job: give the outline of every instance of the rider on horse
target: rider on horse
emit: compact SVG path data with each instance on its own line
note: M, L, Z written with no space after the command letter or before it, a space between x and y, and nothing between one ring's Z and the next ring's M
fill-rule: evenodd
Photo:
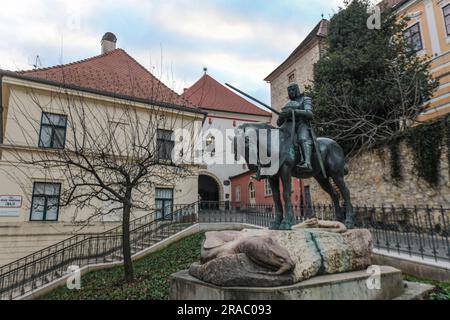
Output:
M310 122L313 118L312 105L312 99L301 94L299 87L296 83L291 83L288 87L288 93L290 101L286 104L281 113L276 124L280 127L287 122L292 126L293 124L293 120L295 120L295 134L296 138L295 145L300 147L299 151L303 156L304 163L297 165L303 172L312 172L311 158L313 149L313 142L311 134L311 127Z
M307 173L312 172L311 158L313 150L313 140L311 134L311 126L310 121L313 120L312 103L312 99L301 93L298 84L292 82L288 87L288 93L290 101L282 108L277 124L280 127L287 123L290 129L292 126L292 131L291 135L296 139L292 139L296 148L303 157L303 162L297 166L302 172ZM258 161L258 170L254 179L260 181L261 179L261 165Z

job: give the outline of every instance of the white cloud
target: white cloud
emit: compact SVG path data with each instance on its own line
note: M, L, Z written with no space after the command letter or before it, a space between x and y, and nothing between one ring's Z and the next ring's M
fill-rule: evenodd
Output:
M301 30L302 28L295 30L287 28L283 23L269 23L262 20L253 21L243 13L239 15L235 13L224 11L219 8L213 6L212 2L204 3L201 5L193 7L191 3L187 3L182 1L153 1L153 8L147 17L150 21L155 22L164 29L173 32L182 36L200 40L206 40L221 41L241 44L245 42L262 43L268 46L282 46L287 42L298 41L306 35L306 30Z
M264 58L254 59L239 54L239 52L201 52L190 50L177 50L177 48L173 48L165 50L161 53L159 48L154 48L146 50L136 50L131 53L141 64L153 73L170 87L180 93L187 87L191 86L201 75L201 69L203 66L208 67L208 72L212 75L219 74L226 75L228 81L232 81L237 85L244 87L252 87L264 85L263 79L277 66L279 62L275 60ZM197 72L183 77L176 72L185 66L198 66Z
M42 56L43 51L52 53L53 58L58 57L58 62L69 62L64 59L64 52L68 52L72 55L82 54L99 46L99 41L92 32L83 25L83 19L88 17L92 7L87 0L78 1L77 5L73 5L73 1L66 0L62 1L29 0L25 3L17 1L11 1L3 3L0 13L0 46L1 58L0 63L2 68L11 69L29 69L37 54Z
M153 73L162 75L162 80L177 91L181 93L183 88L191 85L201 74L201 69L204 65L209 68L211 74L221 74L226 80L244 88L267 88L263 80L278 64L282 62L312 28L302 21L302 13L312 11L320 17L320 8L328 8L326 13L342 4L343 0L317 0L312 3L308 1L292 0L282 0L291 10L286 13L299 12L298 27L287 26L283 18L266 20L262 18L253 20L244 12L233 12L220 9L213 1L161 0L112 0L108 1L92 0L38 0L16 1L2 1L0 13L0 68L13 70L30 68L39 53L44 66L70 62L76 57L83 58L98 54L100 50L100 41L98 32L91 29L95 27L98 20L108 21L108 17L101 14L105 12L125 10L135 13L136 17L146 17L148 24L141 27L157 26L155 33L168 31L179 39L183 39L196 43L196 48L183 47L172 39L163 40L163 73L160 69L161 53L157 43L148 44L148 38L131 48L125 48ZM199 68L195 74L183 74L178 70L186 70ZM255 55L244 51L261 50ZM120 28L117 35L121 39ZM271 51L270 55L263 50ZM271 7L275 3L270 1Z

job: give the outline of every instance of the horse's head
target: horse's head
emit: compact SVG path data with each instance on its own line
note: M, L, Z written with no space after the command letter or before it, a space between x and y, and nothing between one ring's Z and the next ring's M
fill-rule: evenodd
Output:
M258 146L259 126L258 124L245 123L247 124L240 125L234 132L234 137L230 138L233 142L233 147L234 157L237 162L240 158L244 158L246 163L249 165L253 164L250 160L250 145Z
M248 166L251 171L256 171L257 167L258 160L260 153L260 136L261 130L266 130L266 137L275 128L268 124L264 123L247 123L240 126L235 130L234 137L231 138L233 143L233 149L235 161L237 161L243 157ZM271 150L270 142L270 138L267 146L263 146L266 150L264 151Z

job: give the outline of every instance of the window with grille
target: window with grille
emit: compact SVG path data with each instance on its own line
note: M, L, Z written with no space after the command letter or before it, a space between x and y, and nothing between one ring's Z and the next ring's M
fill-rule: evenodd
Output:
M32 201L31 208L31 212L30 221L58 221L59 211L59 204L60 198L61 184L57 183L43 183L38 182L34 183Z
M174 147L173 131L169 130L165 130L159 129L157 131L157 141L158 159L161 160L172 160L172 154Z
M450 36L450 4L443 8L444 20L446 27L446 31L448 36Z
M420 24L416 22L416 24L410 27L403 32L405 39L413 51L416 52L423 50L423 46L421 34Z
M62 115L42 112L41 122L39 142L39 147L44 148L60 149L64 149L66 137L67 119L67 115Z

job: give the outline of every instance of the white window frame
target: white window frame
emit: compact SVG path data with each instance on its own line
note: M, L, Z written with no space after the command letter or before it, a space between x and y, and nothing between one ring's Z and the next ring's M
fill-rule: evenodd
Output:
M273 195L272 191L269 180L267 179L265 179L264 184L264 193L266 197L274 196Z
M241 200L241 186L237 186L235 190L235 200L236 202L240 202Z
M256 200L256 185L252 182L251 181L248 185L248 194L250 202L252 200ZM250 187L253 186L253 188Z

